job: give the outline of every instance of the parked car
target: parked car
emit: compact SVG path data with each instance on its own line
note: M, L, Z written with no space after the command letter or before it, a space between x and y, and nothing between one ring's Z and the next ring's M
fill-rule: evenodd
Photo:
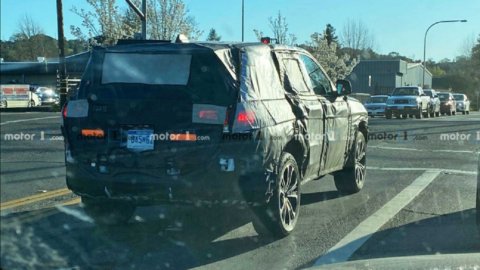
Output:
M54 92L53 89L45 87L38 87L35 92L41 99L43 104L52 103L59 103L59 95Z
M393 114L398 118L402 117L406 119L409 114L412 118L414 114L417 119L422 119L422 116L427 118L430 116L431 110L430 104L431 100L429 96L422 91L424 90L420 87L410 87L399 87L394 89L391 96L387 99L386 116L387 119L391 119Z
M456 113L456 103L455 99L451 93L445 92L439 92L438 95L441 102L441 114L444 115L444 114L451 115L455 115Z
M437 93L434 89L423 89L424 93L428 95L430 98L430 117L434 117L435 116L439 117L440 115L440 113L441 103Z
M386 102L389 96L387 95L374 95L376 96L371 96L364 104L369 116L373 117L378 116L384 116L385 114L386 106Z
M29 91L29 85L15 84L5 84L0 86L0 108L29 108L42 105L42 101L36 94Z
M470 108L470 101L466 95L464 94L453 94L453 96L456 102L456 111L461 112L465 115L465 114L469 114Z
M138 205L164 204L169 202L202 204L249 205L257 216L254 226L261 233L271 233L280 237L291 233L299 218L301 192L304 183L332 173L338 190L345 193L359 192L364 185L366 173L366 146L368 135L368 116L363 104L345 97L352 92L350 82L343 80L333 83L318 62L305 50L293 47L258 43L176 43L150 44L139 41L138 44L94 48L82 79L78 92L63 108L62 131L65 138L67 187L83 198L84 210L99 224L127 222Z

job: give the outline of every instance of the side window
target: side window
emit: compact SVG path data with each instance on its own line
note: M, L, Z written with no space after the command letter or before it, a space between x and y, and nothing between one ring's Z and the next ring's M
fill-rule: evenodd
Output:
M305 55L300 55L301 58L305 66L311 81L312 87L316 95L330 95L332 91L330 81L325 75L322 70L312 59Z
M303 75L300 68L300 64L298 60L293 58L284 58L283 61L286 70L286 74L284 74L284 85L286 90L289 91L294 90L292 91L300 93L303 92L310 92L303 78Z

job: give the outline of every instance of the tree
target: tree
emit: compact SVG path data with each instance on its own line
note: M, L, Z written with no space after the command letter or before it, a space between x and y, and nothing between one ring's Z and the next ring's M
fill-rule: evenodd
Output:
M329 45L333 42L337 43L338 45L338 38L335 34L336 30L331 24L327 24L327 26L325 32L325 36Z
M221 36L218 36L215 29L213 28L212 28L209 33L208 38L207 36L207 41L219 41L221 40Z
M438 66L434 66L436 67L433 67L433 69L428 69L432 74L433 77L442 77L446 75L446 72Z
M178 34L183 34L192 40L197 40L203 33L203 31L199 30L196 22L194 16L188 16L189 9L185 5L182 0L150 0L149 4L150 8L149 20L150 28L149 26L150 34L152 39L167 40L175 40Z
M336 53L337 48L337 44L333 41L329 46L326 36L317 32L311 35L311 41L307 42L306 46L302 46L306 49L319 61L321 65L325 70L330 78L334 81L345 78L352 72L353 68L357 65L357 61L354 58L351 62L347 53L342 56L338 57Z
M350 57L355 57L358 51L365 51L369 49L373 51L377 50L378 45L375 34L360 20L357 21L350 19L343 25L343 28L341 34L341 40L342 46L348 48L348 53Z
M471 34L465 37L462 42L459 49L459 53L463 56L470 58L472 54L472 50L475 45L476 45L476 41L474 33L471 33Z
M289 31L288 25L286 21L286 17L282 17L281 12L279 11L276 18L270 17L268 18L269 24L269 26L273 33L274 38L275 38L277 43L280 44L287 44L293 46L294 46L297 39L295 35L293 34L288 34L288 29ZM253 30L258 40L260 41L263 36L263 31L262 31L255 29Z
M11 40L16 41L17 52L18 51L24 54L25 59L21 60L35 60L37 56L45 56L44 40L43 35L44 31L42 27L28 14L23 14L18 20L17 24L17 28Z
M82 9L78 9L74 5L70 10L79 16L83 19L82 26L87 29L88 33L86 35L80 27L70 26L71 33L80 40L86 44L90 45L100 45L111 46L116 44L117 40L133 36L134 29L125 24L125 16L119 10L118 6L115 5L116 0L85 0L93 8L93 12Z

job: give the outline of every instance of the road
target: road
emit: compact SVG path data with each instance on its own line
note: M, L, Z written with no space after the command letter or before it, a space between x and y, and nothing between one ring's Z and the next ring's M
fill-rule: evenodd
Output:
M473 141L477 139L475 130L480 130L480 113L424 119L394 119L374 118L370 120L370 133L404 136L407 129L408 141L370 138L367 153L367 180L362 192L342 197L336 190L331 175L303 186L301 216L294 233L286 238L278 240L258 236L251 223L251 212L234 206L209 208L190 206L159 206L138 208L128 225L106 228L98 227L83 212L76 196L65 190L62 141L41 142L5 140L5 135L11 133L33 133L37 130L50 130L51 137L59 135L59 114L47 113L1 113L1 200L2 204L1 233L1 269L58 269L62 268L97 269L300 269L316 265L363 259L436 254L478 253L480 249L478 233L475 226L475 191L480 144ZM450 134L451 140L441 139L441 134Z

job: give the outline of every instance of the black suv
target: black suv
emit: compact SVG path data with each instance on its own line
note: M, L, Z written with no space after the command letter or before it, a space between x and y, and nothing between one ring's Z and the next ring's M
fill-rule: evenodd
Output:
M299 216L302 185L311 180L319 179L326 174L333 174L338 191L353 193L362 189L366 174L366 144L368 136L368 115L362 103L346 98L352 92L349 81L340 80L334 85L316 60L307 52L299 48L258 43L225 44L221 43L140 43L94 48L76 95L63 108L62 131L65 137L67 187L81 197L85 211L98 223L109 223L127 222L137 206L168 203L237 205L250 206L257 217L256 229L282 236L288 235L294 228Z

